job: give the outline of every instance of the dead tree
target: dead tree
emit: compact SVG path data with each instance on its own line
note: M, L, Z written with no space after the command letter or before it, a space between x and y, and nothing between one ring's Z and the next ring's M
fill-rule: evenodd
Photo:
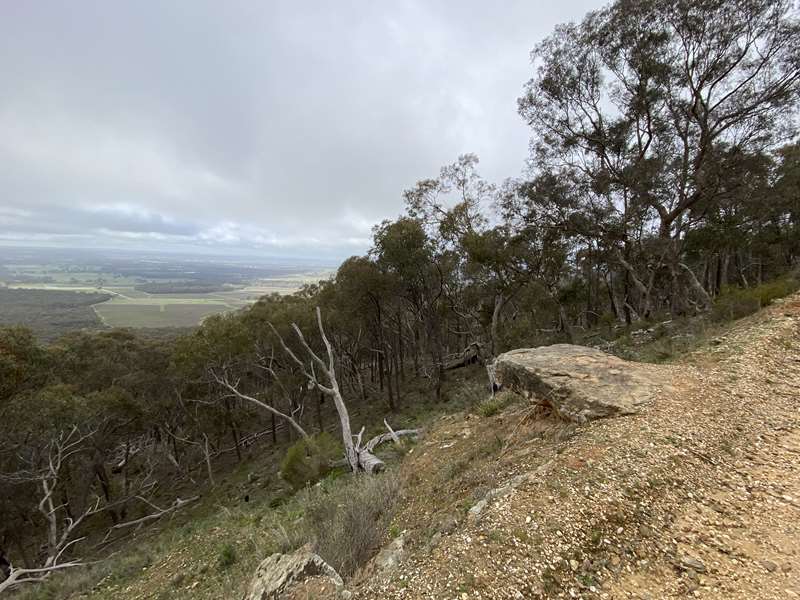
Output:
M149 470L135 488L130 490L128 495L113 502L106 502L98 495L79 512L65 502L56 502L57 492L62 489L65 469L70 458L86 449L85 442L95 434L96 429L82 434L76 425L67 432L63 431L57 434L45 448L45 457L41 464L32 463L29 469L0 476L0 480L14 484L34 484L41 492L36 508L43 518L45 526L44 558L36 568L16 568L10 559L5 559L8 565L4 570L6 577L0 584L0 594L26 584L42 582L55 572L86 565L86 560L72 556L75 546L85 539L81 534L81 527L91 517L138 500L152 510L144 516L126 523L116 524L110 529L107 538L113 532L126 527L138 527L172 513L185 505L198 499L198 495L187 500L177 499L169 508L159 508L144 496L156 486Z
M380 435L362 444L363 426L358 435L353 435L348 410L341 393L335 370L335 355L331 344L324 330L320 308L316 307L316 312L319 331L327 353L327 364L310 347L297 324L293 323L292 327L308 359L308 364L302 360L291 350L271 323L270 327L277 337L284 351L298 366L310 385L332 398L339 416L346 461L352 472L364 471L370 474L380 472L386 466L373 452L378 445L390 440L398 441L400 436L412 436L418 434L417 430L404 430L393 432L389 427L389 433Z
M0 593L27 583L42 582L53 572L81 566L83 562L76 559L68 560L64 558L66 553L84 538L75 537L79 526L89 517L101 510L98 500L83 510L80 515L61 518L66 507L55 503L53 497L59 482L63 465L73 455L83 450L83 443L96 432L80 434L76 426L67 433L61 432L50 445L45 467L39 471L23 471L3 478L14 483L34 482L41 491L41 497L37 505L37 510L44 518L46 525L46 542L43 546L47 555L38 568L15 568L13 563L9 564L8 575L4 581L0 582Z
M134 533L140 530L144 525L160 519L166 515L170 515L187 505L200 499L199 494L186 499L176 498L171 505L162 508L143 497L136 496L136 498L150 507L154 511L141 517L122 523L116 524L109 528L103 540L104 543L111 539L115 532L126 529L131 529Z

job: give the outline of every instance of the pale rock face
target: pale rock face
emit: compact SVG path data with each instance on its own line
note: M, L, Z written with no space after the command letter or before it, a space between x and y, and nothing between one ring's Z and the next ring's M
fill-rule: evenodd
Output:
M343 586L343 581L336 571L319 556L306 548L302 548L290 554L274 554L265 559L259 566L250 585L246 600L277 600L292 586L310 578L322 576L328 577L338 589Z
M393 570L404 560L406 552L404 536L400 535L389 544L381 550L374 560L375 566L380 572L385 572Z
M502 386L526 397L551 406L562 418L580 423L595 419L636 413L656 396L659 386L657 366L629 362L596 349L568 344L556 344L538 348L513 350L498 356L494 364L497 382Z

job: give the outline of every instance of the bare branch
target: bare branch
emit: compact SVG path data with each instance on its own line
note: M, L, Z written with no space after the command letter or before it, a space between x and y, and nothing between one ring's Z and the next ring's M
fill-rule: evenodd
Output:
M307 439L310 438L303 428L290 416L276 409L270 405L258 399L243 393L239 390L235 384L231 384L226 376L219 376L212 368L211 374L215 381L230 392L234 396L238 398L254 404L285 420L303 437Z
M115 531L132 527L137 531L145 524L159 519L178 510L191 503L199 500L200 496L199 495L186 499L177 498L169 507L161 509L143 498L139 498L155 509L155 512L149 514L134 520L116 524L110 527L103 540L104 542L108 540Z

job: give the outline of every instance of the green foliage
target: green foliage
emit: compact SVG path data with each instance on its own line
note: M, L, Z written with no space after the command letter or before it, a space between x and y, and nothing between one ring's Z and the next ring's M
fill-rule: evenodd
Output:
M43 379L42 372L46 358L44 350L36 343L30 330L23 327L11 327L9 328L0 328L0 409L4 400L22 391L33 387Z
M711 316L713 320L719 322L738 319L753 313L764 307L769 305L776 299L790 294L800 289L800 281L790 277L785 277L750 288L726 287L715 301Z
M482 416L487 417L493 416L515 401L519 400L519 396L507 390L502 390L493 397L483 400L478 406L478 411Z
M342 455L341 447L329 433L323 432L308 439L301 439L294 443L287 451L280 468L281 477L295 489L300 489L325 477L331 470L331 463Z
M221 548L217 557L217 565L220 570L226 570L237 562L237 556L235 546L229 543L227 543Z

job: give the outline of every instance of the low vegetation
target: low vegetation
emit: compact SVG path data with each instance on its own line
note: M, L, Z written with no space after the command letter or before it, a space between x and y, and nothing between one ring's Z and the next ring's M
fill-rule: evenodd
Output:
M496 394L479 402L477 406L479 414L485 417L489 417L496 414L512 403L520 400L521 398L512 392L504 390Z
M392 472L376 477L359 476L344 485L328 486L324 484L308 492L303 522L301 526L304 530L301 539L312 540L315 551L343 576L351 576L372 557L386 540L391 519L400 500L401 490L399 479Z
M715 300L711 315L712 321L723 322L741 318L754 313L763 308L770 305L775 299L787 296L791 293L800 289L800 281L795 277L789 276L748 288L732 287L726 287Z
M322 432L312 437L299 440L289 447L281 463L280 470L281 477L295 489L300 489L325 477L331 470L331 464L342 455L341 445L327 432Z

